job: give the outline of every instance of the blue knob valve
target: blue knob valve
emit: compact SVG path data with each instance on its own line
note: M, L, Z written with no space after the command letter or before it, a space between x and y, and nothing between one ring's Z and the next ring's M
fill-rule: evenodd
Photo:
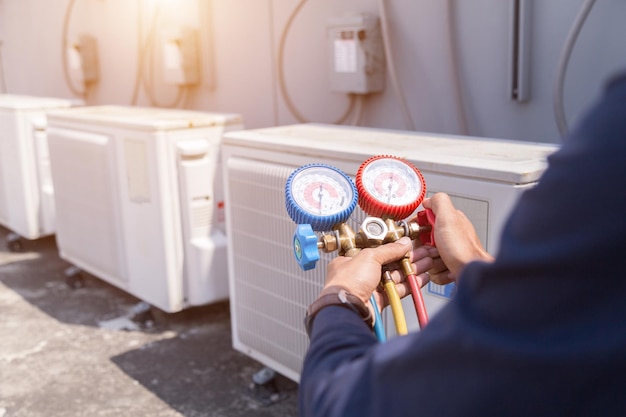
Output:
M319 252L317 244L318 240L317 236L314 232L310 224L298 224L294 234L293 243L294 255L298 263L303 270L315 269L316 263L320 258Z

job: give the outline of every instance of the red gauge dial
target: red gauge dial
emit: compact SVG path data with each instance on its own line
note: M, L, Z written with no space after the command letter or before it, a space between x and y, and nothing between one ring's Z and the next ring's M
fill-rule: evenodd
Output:
M426 185L420 170L404 159L392 156L381 155L370 158L361 165L357 173L356 182L359 198L359 206L370 216L392 218L396 220L406 219L421 203L426 191Z

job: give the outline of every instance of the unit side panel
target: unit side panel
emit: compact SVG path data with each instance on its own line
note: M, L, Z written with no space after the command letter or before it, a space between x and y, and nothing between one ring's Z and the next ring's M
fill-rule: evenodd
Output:
M174 305L178 303L180 308L213 302L228 298L227 247L224 206L223 185L220 150L222 138L225 131L243 129L242 124L222 125L218 123L214 126L170 131L159 149L157 159L162 181L161 190L168 190L162 194L163 206L163 223L167 254L170 264L176 268L176 279L169 279L171 305L170 310L174 311Z
M13 151L13 146L10 142L12 137L15 133L16 118L14 113L3 110L0 110L0 224L7 226L9 221L8 201L9 193L8 189L9 183L16 180L16 174L11 171L11 162L14 158L12 157Z
M40 202L38 218L41 235L53 234L56 228L55 223L54 189L51 175L50 160L48 146L47 132L44 130L34 130L33 135L35 148L38 183L38 190Z
M117 149L121 173L118 184L123 215L124 233L128 248L129 292L167 312L177 312L190 305L198 305L226 298L228 294L226 263L226 237L223 230L210 234L215 212L206 208L209 198L211 206L217 203L217 196L199 192L197 188L212 188L212 177L203 175L207 169L219 169L219 148L223 126L160 132L144 132L113 129L117 139ZM192 157L181 164L177 143L205 141L211 149L205 159ZM223 211L223 198L219 198Z
M20 219L15 223L16 231L25 238L34 239L41 237L42 233L40 221L41 201L39 187L38 168L38 164L35 141L35 135L34 120L40 118L44 117L44 112L40 110L33 110L29 111L19 111L20 116L19 119L20 124L19 128L20 152L20 161L24 177L23 189L19 192L24 202L24 206L25 210L21 213L16 213L16 217Z
M126 288L127 277L123 257L125 247L119 228L119 203L115 191L116 167L111 136L82 131L61 129L50 127L48 131L50 161L57 215L57 241L62 257L78 264L85 270L122 288Z
M26 238L31 239L39 237L39 229L37 220L38 206L37 181L35 167L32 131L29 112L23 111L13 111L11 112L2 112L0 118L1 166L3 180L2 191L4 203L0 203L0 218L5 226Z
M178 189L184 252L184 293L186 305L200 305L228 298L227 245L225 227L223 186L220 152L222 126L196 132L192 135L180 135L176 142L176 167L178 174Z
M427 195L431 196L438 192L445 192L451 195L453 201L458 208L464 211L475 227L479 237L487 250L493 254L497 253L501 230L513 207L524 190L532 187L535 183L521 185L442 175L422 171L427 184Z
M122 218L121 222L128 261L128 291L139 298L167 312L173 312L182 310L182 275L179 227L172 213L172 205L176 204L176 196L172 191L170 180L175 174L168 165L168 138L166 132L138 132L119 129L112 129L115 139L116 156L119 164L116 168L119 173L117 180Z

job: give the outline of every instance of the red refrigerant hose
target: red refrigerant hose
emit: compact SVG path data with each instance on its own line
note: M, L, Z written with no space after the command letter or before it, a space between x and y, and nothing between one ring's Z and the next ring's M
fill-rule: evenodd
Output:
M416 274L407 274L406 280L409 284L420 328L422 329L428 324L428 316L424 301L417 278ZM424 227L427 231L420 234L420 239L423 244L435 247L434 230L435 216L431 209L427 209L417 213L417 222L420 227Z
M417 276L414 274L410 274L405 278L409 284L413 301L415 308L417 316L420 329L422 329L427 325L428 321L428 316L423 297L418 283Z

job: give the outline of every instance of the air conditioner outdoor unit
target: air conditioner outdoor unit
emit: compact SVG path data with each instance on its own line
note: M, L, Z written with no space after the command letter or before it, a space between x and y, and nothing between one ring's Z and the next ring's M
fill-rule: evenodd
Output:
M70 100L3 94L0 98L0 223L15 233L14 238L35 239L55 233L54 217L53 190L51 181L46 134L46 112L55 109L68 108L74 103ZM13 249L11 242L19 243L19 240L9 240L9 247Z
M233 250L229 251L229 279L233 345L238 350L298 382L304 355L308 346L308 339L302 324L306 309L322 289L327 263L337 254L323 254L316 268L304 273L294 259L292 242L295 225L285 210L285 182L294 169L307 163L325 163L335 166L354 178L361 163L374 155L393 155L407 159L420 169L425 178L429 195L441 191L449 193L457 207L465 212L473 223L482 242L490 252L494 253L502 225L519 195L536 182L546 167L546 156L556 150L554 145L409 132L308 124L227 133L224 138L222 152L226 196L228 243ZM451 293L449 286L430 285L422 289L429 314L433 314L445 304ZM419 328L409 296L404 303L410 330ZM355 231L365 215L358 207L353 213L350 221ZM388 334L394 333L390 316L385 319Z
M228 298L228 288L223 194L219 151L223 132L233 129L242 129L242 121L239 115L161 109L111 106L98 106L49 113L48 135L57 214L57 242L61 257L87 272L112 284L166 312L176 312L188 306L199 305Z

